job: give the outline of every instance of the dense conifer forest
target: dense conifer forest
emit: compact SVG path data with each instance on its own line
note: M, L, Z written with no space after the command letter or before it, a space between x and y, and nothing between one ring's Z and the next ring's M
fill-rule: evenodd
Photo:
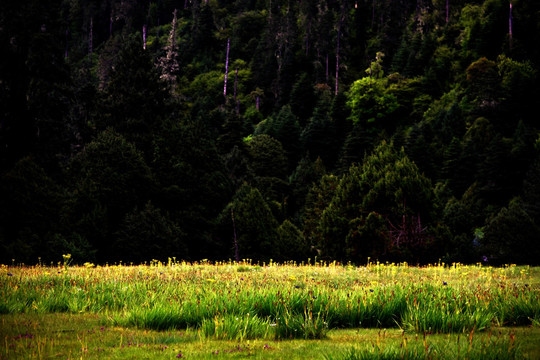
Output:
M75 261L140 263L154 259L251 259L255 261L324 259L361 264L371 260L423 263L440 261L495 264L540 262L540 121L538 110L540 95L540 2L528 0L191 0L21 0L0 2L0 263L56 261L69 252Z

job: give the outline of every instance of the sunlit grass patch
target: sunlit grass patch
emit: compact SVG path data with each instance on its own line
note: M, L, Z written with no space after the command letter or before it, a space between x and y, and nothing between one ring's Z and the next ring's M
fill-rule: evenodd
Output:
M116 265L106 266L3 266L0 275L0 312L3 320L22 318L39 319L53 314L67 318L79 316L99 319L97 326L109 329L108 337L68 330L79 334L79 339L97 339L111 348L95 345L102 352L117 348L120 339L110 334L153 334L154 341L141 338L122 350L126 356L135 358L136 348L133 344L143 344L153 351L151 359L170 350L170 346L189 339L187 349L201 356L208 344L222 343L213 355L209 349L206 356L241 356L290 358L291 353L278 355L285 346L289 351L310 341L312 345L324 343L319 350L333 348L336 333L345 334L342 329L364 329L372 336L380 331L394 331L392 337L376 336L366 342L372 346L365 349L351 340L335 343L341 352L330 351L331 356L345 356L349 350L353 354L375 352L374 341L379 339L380 350L381 356L410 356L409 352L400 352L404 345L396 339L405 334L408 344L417 344L419 348L407 347L418 355L424 345L409 339L426 336L431 341L429 357L436 358L448 345L439 338L446 336L448 341L462 340L474 334L471 351L496 351L498 345L489 346L477 341L501 326L529 326L538 330L540 305L540 268L510 266L498 268L493 267L438 264L424 267L412 267L407 264L389 264L373 263L360 267L318 262L314 265L275 264L195 263L176 262L162 263L156 261L149 265L133 266ZM30 340L24 332L8 336L8 343L16 347L25 342L41 350L44 344L54 349L59 342L51 337L55 330L44 331ZM158 333L187 334L180 339L167 341ZM310 359L311 348L306 345L301 356ZM510 337L493 336L501 344ZM465 344L461 344L459 350L462 355ZM199 350L192 350L196 342Z
M237 340L241 341L259 338L262 339L268 339L273 337L272 325L269 319L261 319L256 316L251 316L248 314L245 316L237 316L233 315L221 316L216 316L212 319L204 319L201 323L199 328L204 336L218 339L233 340Z

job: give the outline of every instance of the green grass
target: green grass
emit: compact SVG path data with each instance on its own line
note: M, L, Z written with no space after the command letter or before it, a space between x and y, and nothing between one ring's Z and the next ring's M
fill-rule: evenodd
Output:
M4 315L0 317L0 336L3 343L0 349L0 359L176 359L179 354L186 359L230 358L289 359L470 359L540 359L540 328L530 327L494 328L487 332L463 334L420 334L404 332L398 329L339 329L329 330L324 338L312 340L300 339L289 340L233 338L205 336L203 330L191 329L164 331L110 326L105 316L82 314L31 314Z
M217 356L250 356L266 358L314 358L343 359L430 358L497 359L530 357L539 358L538 325L540 321L540 268L508 266L500 268L440 264L421 268L400 264L369 264L363 267L319 263L305 266L266 264L257 267L249 264L167 263L155 262L148 266L60 267L0 267L0 308L3 341L0 358L93 358L88 353L93 352L97 358L160 358L172 358L170 350L179 351L192 357Z

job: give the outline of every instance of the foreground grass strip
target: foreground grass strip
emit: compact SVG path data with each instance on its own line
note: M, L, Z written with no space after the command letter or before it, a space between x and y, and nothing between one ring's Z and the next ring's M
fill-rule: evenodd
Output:
M249 339L238 337L231 340L202 335L202 330L195 329L164 331L108 326L105 318L97 315L55 314L32 314L0 315L0 335L2 342L0 349L0 359L73 359L175 359L179 358L194 359L222 358L289 359L462 359L540 359L540 328L532 327L493 328L489 331L465 334L420 334L404 332L398 329L349 329L329 330L324 339L294 339L285 341L272 339Z

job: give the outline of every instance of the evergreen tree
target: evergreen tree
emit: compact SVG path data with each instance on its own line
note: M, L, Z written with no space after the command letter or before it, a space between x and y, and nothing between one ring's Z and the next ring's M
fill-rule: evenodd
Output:
M140 264L147 261L155 259L164 261L168 258L186 259L187 257L183 236L185 236L176 223L170 219L168 214L163 214L161 210L148 202L141 211L137 208L126 214L121 224L111 245L113 251L123 262L128 263Z
M393 150L392 146L383 142L366 158L361 166L351 166L348 173L343 175L330 204L325 210L322 217L322 233L331 257L359 261L364 261L367 256L380 257L386 254L419 261L424 256L432 241L427 228L434 216L434 194L429 180L420 174L415 164L410 161L403 151L397 152Z
M367 152L373 149L373 138L365 127L359 124L355 124L345 140L342 147L338 167L341 172L346 172L349 167L354 164L360 164Z
M0 196L2 200L0 207L0 248L2 248L2 260L5 264L14 259L18 262L31 263L36 262L39 256L46 260L53 260L53 256L58 255L50 253L47 242L53 239L55 234L61 232L60 219L60 211L65 200L63 190L45 173L44 169L37 164L29 157L25 157L17 162L13 168L0 177Z
M251 160L251 167L256 176L273 177L284 179L287 173L287 159L286 154L280 142L269 135L264 134L253 137L248 144L248 150Z
M540 256L540 237L537 235L540 230L534 221L524 209L520 199L516 198L511 201L507 207L501 209L498 214L489 221L485 228L485 234L482 240L483 249L491 263L499 265L510 263L525 264L538 264Z
M276 254L275 244L278 236L277 231L278 225L269 207L258 190L245 185L238 191L233 200L223 211L220 217L220 223L225 227L231 229L229 237L224 237L225 241L230 245L229 249L233 249L233 234L232 227L234 226L237 238L238 250L240 259L250 259L262 261L268 261L273 258ZM234 224L232 223L231 214L231 208L234 213Z
M526 211L537 226L540 226L540 164L539 147L540 141L537 141L536 156L529 169L526 174L523 184L523 189L522 202Z
M274 260L281 261L285 261L294 260L299 262L307 260L309 254L309 250L302 233L293 223L286 219L277 229L277 236L275 248L276 255Z
M231 184L228 178L226 169L217 151L215 144L205 123L205 119L201 118L194 120L188 120L177 123L169 122L168 131L162 134L156 142L154 154L154 170L160 181L160 187L158 198L155 203L158 207L170 213L172 218L177 221L180 227L185 234L187 248L190 256L196 259L201 258L208 254L208 258L214 256L215 244L212 238L213 221L228 201L231 195Z
M268 124L268 130L265 132L280 142L287 155L288 163L288 170L292 170L296 165L301 151L300 134L301 129L298 121L296 117L293 113L290 106L286 105L281 108L275 119L272 119Z
M300 126L304 126L311 115L316 103L313 87L307 73L302 73L302 74L294 85L291 92L290 99L290 108L293 114L298 118Z
M123 137L111 129L107 129L102 133L71 161L69 170L72 177L71 193L66 208L66 224L71 224L72 230L90 242L92 246L98 250L97 257L99 261L110 260L114 259L118 254L111 253L107 248L114 233L127 212L137 206L141 206L145 204L154 190L155 182L152 172L137 149Z
M102 130L108 127L112 127L129 141L135 144L139 150L143 151L146 159L150 159L152 154L152 144L153 138L161 129L165 116L168 111L167 104L168 94L159 78L159 75L153 64L149 53L143 49L140 43L136 38L129 36L118 54L108 83L103 93L101 115L97 120L97 128Z
M330 252L323 236L323 232L321 226L321 221L323 213L333 199L337 186L339 182L339 178L334 175L329 174L321 177L319 181L312 186L306 198L305 213L303 217L303 231L307 244L319 254L329 254Z
M332 169L337 159L340 145L337 141L336 137L337 137L335 125L327 113L316 108L314 115L302 132L301 139L306 152L307 152L312 159L321 158L324 164Z
M289 206L292 213L296 213L303 210L306 204L306 198L310 190L320 179L326 172L323 162L319 157L315 161L311 161L307 156L300 160L295 170L289 178L289 182L291 185L293 198L289 202Z

